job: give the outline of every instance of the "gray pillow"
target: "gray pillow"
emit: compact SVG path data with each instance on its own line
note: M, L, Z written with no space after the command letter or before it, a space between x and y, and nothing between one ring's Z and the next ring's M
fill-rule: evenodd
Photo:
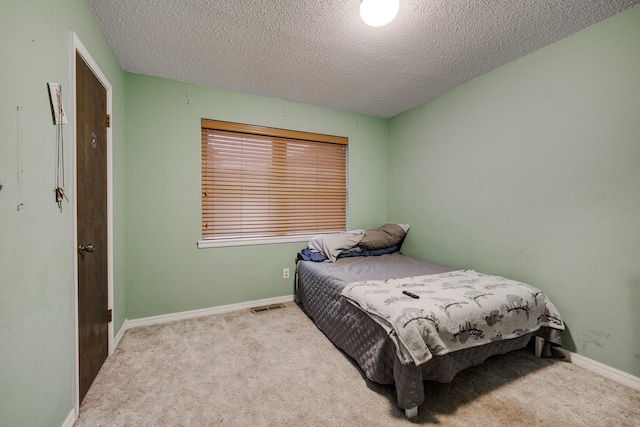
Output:
M308 246L309 250L313 252L321 252L327 257L330 262L335 262L338 255L344 250L348 250L358 245L364 235L365 231L361 229L356 230L330 234L324 234L315 236L309 241Z
M385 248L401 244L405 236L408 229L408 225L403 225L391 223L387 223L382 226L375 229L366 230L364 236L358 245L365 250L373 250Z

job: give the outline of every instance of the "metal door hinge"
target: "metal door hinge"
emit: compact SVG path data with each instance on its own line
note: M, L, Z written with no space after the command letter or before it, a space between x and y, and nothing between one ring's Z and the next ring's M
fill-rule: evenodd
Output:
M107 322L112 322L113 318L113 314L112 309L108 309L107 312Z
M105 125L107 128L111 127L111 116L112 115L108 114L107 113L105 121Z

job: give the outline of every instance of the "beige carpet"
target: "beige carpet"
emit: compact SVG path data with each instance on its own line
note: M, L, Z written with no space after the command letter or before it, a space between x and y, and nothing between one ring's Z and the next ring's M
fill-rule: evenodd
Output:
M425 383L428 395L415 420L409 421L395 404L393 387L376 385L364 379L360 370L323 335L294 303L287 303L283 309L254 314L247 310L128 330L114 354L106 362L82 404L77 426L388 426L418 424L448 426L640 426L640 392L599 376L567 362L535 358L527 349L491 358L482 365L462 372L449 384Z

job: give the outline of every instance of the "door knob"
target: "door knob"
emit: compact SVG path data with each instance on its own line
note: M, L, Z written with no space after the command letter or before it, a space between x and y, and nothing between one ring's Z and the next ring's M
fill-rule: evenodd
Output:
M95 247L94 244L90 244L84 245L85 244L80 244L78 247L80 253L88 252L92 252L91 253L95 251Z

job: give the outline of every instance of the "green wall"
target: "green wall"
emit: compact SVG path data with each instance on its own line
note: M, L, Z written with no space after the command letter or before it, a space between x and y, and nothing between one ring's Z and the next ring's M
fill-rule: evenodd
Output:
M126 74L126 153L127 317L131 319L288 295L293 294L293 274L290 279L282 279L282 269L286 267L293 273L295 255L307 242L218 248L197 249L196 244L201 236L201 175L200 118L206 118L349 137L349 163L348 228L376 227L387 220L388 169L387 120L279 100L134 74Z
M69 204L64 204L62 214L54 201L56 150L56 130L52 123L46 82L62 83L63 100L68 113L70 105L70 31L75 31L113 85L114 118L113 123L115 186L115 243L115 300L116 332L124 321L124 191L124 75L86 2L82 0L3 0L0 4L0 51L2 55L0 101L0 181L3 186L0 197L0 426L60 426L72 410L73 374L75 367L73 298L74 286L73 263L74 258L72 213ZM70 148L72 144L69 122L65 130L67 191L72 195ZM17 177L19 162L23 171L20 186ZM25 208L17 211L19 201Z
M638 339L640 287L640 6L635 8L469 82L440 97L389 120L390 174L390 219L413 225L404 247L406 253L460 268L472 268L529 282L548 293L566 320L565 344L569 350L639 377L640 373L640 343Z

